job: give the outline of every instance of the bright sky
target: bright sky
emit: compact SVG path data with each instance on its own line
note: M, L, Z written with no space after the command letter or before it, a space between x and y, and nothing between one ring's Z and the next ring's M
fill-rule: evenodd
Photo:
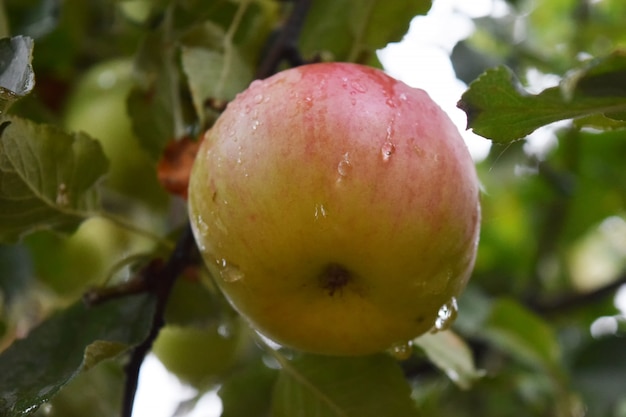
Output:
M380 52L379 58L389 74L414 87L423 88L446 111L462 133L475 160L480 160L486 156L490 145L488 141L465 130L466 121L464 113L455 106L466 87L462 82L456 79L449 57L451 50L458 41L470 36L474 28L471 18L500 13L503 6L503 0L436 0L428 16L414 18L409 32L402 42L390 45ZM149 356L143 365L134 408L134 417L171 417L179 401L194 397L194 390L180 384L176 378L168 373L154 356ZM194 413L186 417L219 417L221 410L220 400L215 393L211 393L202 398L201 413Z

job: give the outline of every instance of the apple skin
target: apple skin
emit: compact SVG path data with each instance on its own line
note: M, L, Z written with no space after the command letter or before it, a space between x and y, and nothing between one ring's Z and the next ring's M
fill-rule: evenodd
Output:
M230 302L259 332L282 345L304 351L332 355L362 355L375 353L406 342L434 328L440 308L462 292L473 269L480 227L479 185L474 164L457 128L423 90L412 88L376 69L349 63L319 63L286 70L262 81L255 81L232 101L213 127L206 134L192 170L189 192L189 214L197 243L208 267Z

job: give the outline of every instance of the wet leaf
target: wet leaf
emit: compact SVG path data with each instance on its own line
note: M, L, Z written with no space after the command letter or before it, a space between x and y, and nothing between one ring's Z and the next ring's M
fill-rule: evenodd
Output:
M36 124L30 121L17 118L9 118L0 137L0 229L0 241L13 241L22 235L37 229L46 228L65 231L74 229L84 219L84 212L95 207L98 202L98 196L94 186L99 178L107 171L108 163L98 142L81 133L70 135L53 126Z
M6 38L0 39L0 87L8 90L18 96L23 96L31 92L34 86L34 75L31 63L34 43L32 39L24 36L18 36L11 38Z
M22 36L17 36L12 38L6 38L0 39L0 113L4 113L11 104L18 99L30 93L33 89L35 80L32 67L33 39Z
M410 396L411 390L397 362L386 354L364 357L337 357L305 355L292 361L281 363L282 369L274 390L272 416L279 417L307 416L324 417L378 417L383 416L406 417L416 417L418 413Z
M67 309L58 313L33 330L27 338L17 341L0 355L0 414L4 417L13 417L22 416L34 411L40 405L49 400L67 383L84 370L107 358L115 356L126 348L139 343L146 337L150 327L154 310L154 298L144 295L118 299L96 307L87 307L80 301Z
M484 373L476 369L472 353L466 342L460 337L452 331L445 331L432 334L430 333L422 336L414 340L414 344L422 349L431 362L440 369L458 386L463 389L469 389L474 381L484 375Z

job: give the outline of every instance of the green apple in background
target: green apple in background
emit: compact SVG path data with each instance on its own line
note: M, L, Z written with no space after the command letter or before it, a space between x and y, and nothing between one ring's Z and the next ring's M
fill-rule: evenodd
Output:
M89 286L102 285L109 276L114 266L119 262L133 255L144 253L153 248L154 242L147 238L138 235L119 226L107 219L99 217L93 217L84 221L72 236L63 236L47 231L43 231L29 235L24 240L25 244L33 255L34 268L37 279L58 295L73 298L80 294Z
M465 286L474 265L480 225L479 186L473 161L456 127L423 90L412 88L376 69L348 63L326 63L301 66L253 83L230 104L213 127L207 132L192 171L189 190L189 213L198 246L210 271L231 303L260 333L281 344L304 351L336 355L360 355L378 352L408 341L434 328L446 328L455 314L456 298Z
M167 195L158 182L156 172L156 163L142 150L138 141L133 132L131 121L126 109L126 99L133 84L132 76L133 66L132 60L121 58L98 64L88 70L77 83L67 102L64 114L64 126L71 131L82 131L99 140L110 162L110 169L105 183L112 189L124 195L139 199L155 208L164 207L167 201Z
M241 354L249 344L250 338L246 331L246 325L238 320L234 319L226 325L211 324L203 326L186 326L168 325L162 328L153 346L153 352L166 368L184 382L202 390L207 389L221 376L233 368Z

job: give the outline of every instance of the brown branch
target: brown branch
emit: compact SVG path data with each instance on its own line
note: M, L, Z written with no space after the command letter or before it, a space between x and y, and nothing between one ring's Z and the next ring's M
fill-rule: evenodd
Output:
M267 52L264 57L257 70L256 75L256 79L264 79L274 74L283 60L287 60L291 66L298 66L306 63L299 53L297 46L297 42L311 4L311 0L294 0L293 8L289 16L277 33L272 37L268 43Z
M198 262L198 254L190 225L187 224L168 260L164 263L155 260L144 270L144 274L148 281L148 289L155 294L156 298L155 312L150 330L146 339L132 350L129 362L125 367L126 378L122 406L121 417L131 417L138 381L140 369L145 357L150 351L155 340L164 324L164 314L171 291L176 280L187 267Z

